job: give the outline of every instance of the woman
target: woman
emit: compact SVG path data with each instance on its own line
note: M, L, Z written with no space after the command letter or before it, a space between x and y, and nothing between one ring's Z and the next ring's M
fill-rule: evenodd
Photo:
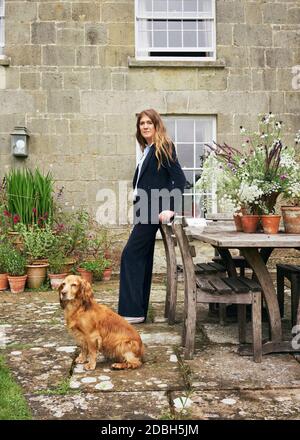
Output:
M135 173L133 181L134 195L134 221L135 225L122 254L121 260L119 306L119 314L132 323L143 322L147 316L151 284L155 241L156 233L159 227L159 222L168 223L175 214L175 207L181 206L182 195L186 181L184 174L178 161L173 143L166 133L166 129L160 116L154 109L141 111L137 118L137 128L136 137L140 145L143 154Z

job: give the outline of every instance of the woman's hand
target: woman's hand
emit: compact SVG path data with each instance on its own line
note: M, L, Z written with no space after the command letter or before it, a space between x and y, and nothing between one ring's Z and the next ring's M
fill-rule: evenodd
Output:
M166 210L164 211L162 211L159 215L159 221L162 223L169 223L171 218L175 215L175 213L174 211Z

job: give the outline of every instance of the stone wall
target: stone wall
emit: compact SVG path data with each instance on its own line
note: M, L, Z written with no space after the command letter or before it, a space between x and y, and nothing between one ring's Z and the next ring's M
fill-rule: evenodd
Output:
M292 67L300 64L300 1L278 0L237 0L233 1L217 0L217 63L198 63L134 62L134 0L54 1L6 0L6 44L5 53L9 60L0 60L0 177L9 167L26 165L32 168L37 165L46 171L51 169L58 186L64 185L69 206L85 206L95 213L99 205L96 196L99 189L105 188L118 189L118 180L131 180L135 167L135 114L145 108L153 107L163 114L188 115L216 114L217 118L217 140L238 143L240 125L256 128L257 113L273 111L287 124L287 140L292 141L300 123L300 92L292 87ZM25 160L13 158L10 151L10 133L16 125L26 126L31 132L29 157Z

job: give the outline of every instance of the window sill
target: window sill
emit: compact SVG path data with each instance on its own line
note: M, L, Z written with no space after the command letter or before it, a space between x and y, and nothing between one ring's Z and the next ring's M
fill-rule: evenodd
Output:
M128 67L134 68L135 67L141 68L142 67L181 67L216 68L226 68L225 60L221 59L214 61L202 61L178 60L180 61L172 60L140 60L133 57L128 57Z
M9 66L10 64L10 58L4 55L0 55L0 66Z

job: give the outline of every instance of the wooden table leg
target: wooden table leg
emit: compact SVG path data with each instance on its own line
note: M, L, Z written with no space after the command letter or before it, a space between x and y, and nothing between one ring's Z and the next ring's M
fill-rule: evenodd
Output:
M282 341L282 331L279 307L277 299L276 291L274 287L272 279L262 257L259 253L258 249L252 248L242 248L241 251L244 256L249 264L252 268L262 288L263 293L267 307L270 322L271 330L271 337L272 341L277 343Z

